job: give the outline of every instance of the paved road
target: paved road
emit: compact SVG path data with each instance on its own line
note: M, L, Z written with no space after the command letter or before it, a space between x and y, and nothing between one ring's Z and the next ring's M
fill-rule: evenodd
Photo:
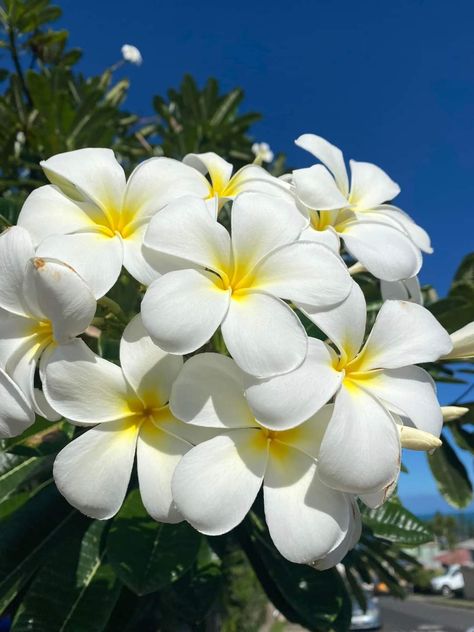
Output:
M417 596L408 600L402 601L389 597L380 597L380 603L383 615L383 632L466 632L469 628L474 627L474 610L464 609L430 603Z

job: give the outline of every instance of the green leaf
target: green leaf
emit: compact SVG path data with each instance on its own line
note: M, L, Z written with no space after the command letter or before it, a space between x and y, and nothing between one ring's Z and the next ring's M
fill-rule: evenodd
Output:
M191 625L196 625L203 621L215 602L219 597L223 582L222 570L215 564L210 564L197 570L185 574L181 579L164 589L160 595L161 609L176 618L186 622Z
M470 451L472 453L474 453L474 431L469 431L462 427L462 425L456 423L452 423L449 427L454 438L458 446L462 449ZM461 417L459 421L464 422L464 417Z
M104 561L104 550L100 542L108 523L96 521L92 522L82 517L76 520L59 546L57 546L36 576L24 598L13 621L12 632L101 632L106 625L120 593L121 585L109 564Z
M449 442L444 432L441 437L443 444L433 454L428 456L428 461L432 472L434 476L439 490L448 503L457 508L464 508L469 504L473 496L471 483L466 469L460 460Z
M463 282L474 282L474 252L472 252L466 255L458 268L454 277L453 284L454 288L456 283Z
M48 458L28 457L19 456L3 452L0 452L0 502L6 498L17 489L19 485L48 468L51 467L52 460Z
M391 498L379 508L375 509L370 509L361 505L361 511L364 523L371 528L376 536L387 539L402 546L418 546L422 544L433 540L434 536L428 526L409 511L395 498Z
M67 432L67 426L66 422L62 422L52 423L40 418L28 431L19 437L13 438L5 442L5 450L11 454L23 456L47 456L52 454L56 454L68 443L69 439Z
M201 535L184 522L179 524L161 524L150 518L142 504L138 490L133 490L128 496L120 512L113 521L107 541L107 549L110 562L118 576L132 591L139 595L145 595L160 589L181 577L190 567L198 555L201 539Z
M351 602L337 570L318 571L306 565L292 563L283 558L273 544L262 522L252 513L237 530L239 540L263 588L272 602L289 621L299 624L311 631L318 632L329 630L344 632L349 629L351 616Z
M0 541L0 614L4 610L30 578L49 553L60 541L71 519L77 513L64 500L53 485L50 484L29 494L29 499L14 511L8 512L0 523L1 536Z

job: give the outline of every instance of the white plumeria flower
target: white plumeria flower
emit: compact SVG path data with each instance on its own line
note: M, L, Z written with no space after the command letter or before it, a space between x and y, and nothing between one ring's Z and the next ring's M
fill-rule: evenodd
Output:
M352 282L342 260L325 247L315 243L296 241L304 225L304 220L293 204L281 198L251 192L240 194L233 204L231 222L232 239L224 227L212 218L204 202L195 198L184 198L170 205L155 216L149 227L145 240L147 247L183 260L189 269L181 269L164 274L149 287L142 303L142 314L145 326L152 337L162 348L172 353L186 354L194 351L207 342L220 325L227 349L242 369L255 375L268 376L290 371L300 365L307 353L307 335L296 314L281 298L311 304L316 309L340 302L349 293Z
M438 446L443 419L433 381L425 371L413 364L435 361L453 347L449 336L428 310L414 303L389 300L382 305L367 341L363 344L366 322L366 307L364 295L355 282L349 298L336 308L307 314L336 346L338 352L318 340L311 339L307 359L295 372L264 381L247 379L246 396L258 419L273 430L285 429L306 419L320 407L325 394L336 391L334 413L323 438L318 461L318 470L322 481L334 489L357 494L369 494L382 492L391 486L399 474L401 445L415 449L432 449ZM403 419L404 428L397 427L399 415Z
M474 322L471 322L460 329L451 334L451 338L453 345L453 347L450 353L444 355L442 359L460 360L474 358Z
M380 286L382 298L384 300L404 300L423 305L423 297L418 277L416 276L409 279L398 281L381 281Z
M38 246L38 256L54 257L67 262L86 280L97 298L104 295L116 281L123 265L134 278L146 285L158 276L153 260L146 257L143 248L143 237L151 217L169 202L184 195L194 195L205 198L210 194L205 178L201 180L195 169L175 160L162 157L152 158L141 163L132 173L127 182L123 169L110 149L87 148L56 155L41 163L46 175L52 184L41 187L32 192L24 203L17 223L28 230Z
M256 164L261 164L262 162L271 163L274 158L274 154L270 147L268 143L264 142L259 143L254 143L251 148L256 158Z
M312 134L304 134L295 141L297 145L310 152L323 163L309 168L294 170L292 180L297 198L301 203L301 210L311 222L302 238L321 241L339 252L341 238L350 254L359 261L376 277L388 281L394 281L410 278L418 273L422 262L420 250L431 253L430 236L399 208L385 203L398 195L400 188L383 170L373 164L351 160L351 184L349 189L349 179L341 150L322 138Z
M245 165L232 176L233 165L212 152L197 154L189 154L183 159L184 163L195 168L200 175L199 181L207 187L208 198L217 197L219 208L227 201L235 199L238 194L247 191L255 191L286 198L291 199L290 187L283 181L273 176L260 166L256 164Z
M128 44L124 44L121 49L122 55L124 60L133 64L137 65L141 65L143 60L141 53L138 48L132 45Z
M352 504L352 513L349 528L345 537L339 545L333 547L325 556L310 564L318 570L326 570L337 565L343 560L347 553L357 545L360 539L362 532L362 521L359 508L354 497L350 497Z
M331 406L327 407L293 430L275 432L259 424L245 398L243 373L231 359L218 354L206 353L195 356L186 362L172 389L170 405L175 415L189 424L221 430L219 435L195 447L185 455L176 468L172 482L173 498L186 520L201 533L218 535L229 531L240 523L250 509L263 484L266 521L273 541L283 556L293 562L313 563L331 553L344 542L358 516L351 497L327 487L319 480L316 461L321 438L331 415Z
M39 372L41 378L52 350L58 345L66 343L83 332L88 327L95 313L96 302L88 286L74 270L60 261L36 257L31 239L27 231L20 227L12 227L0 235L0 364L24 393L30 405L40 414L49 419L58 419L57 415L47 403L42 392L34 387L35 372L39 362Z
M34 423L35 416L31 406L19 388L3 369L0 368L0 439L3 439L20 435L30 426Z
M121 368L91 352L82 340L77 340L56 349L46 369L45 393L51 405L76 425L96 426L74 440L59 453L54 464L54 476L57 487L70 503L85 514L97 519L109 519L120 509L126 494L136 454L140 492L145 507L152 517L163 522L179 522L182 518L172 502L170 483L173 471L180 458L191 448L198 434L174 417L168 406L169 393L183 362L180 356L167 354L154 344L145 331L138 315L129 324L125 330L120 345Z

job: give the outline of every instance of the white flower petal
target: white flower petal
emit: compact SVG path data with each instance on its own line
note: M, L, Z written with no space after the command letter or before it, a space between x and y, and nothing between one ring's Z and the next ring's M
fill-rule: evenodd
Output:
M14 352L8 359L5 369L23 393L30 404L37 413L42 416L51 421L57 420L60 416L45 400L42 392L34 386L36 370L41 354L46 351L50 345L50 341L46 339L39 340L35 337L30 337L23 340L17 347Z
M38 305L40 310L52 324L55 342L59 344L67 342L84 331L91 322L96 310L96 302L89 288L80 276L69 266L57 260L47 259L36 257L28 262L23 287L24 293Z
M373 220L356 220L345 225L340 234L350 254L363 265L370 272L376 277L388 281L395 281L412 277L418 273L422 264L422 258L419 249L405 233L393 226Z
M212 274L195 270L181 270L168 273L153 282L147 291L141 305L141 311L144 325L149 334L160 347L168 352L182 355L194 351L207 342L221 323L228 309L229 303L229 291L221 289L216 282L217 276Z
M95 297L99 298L106 294L115 283L119 277L123 261L123 250L121 238L117 236L110 237L99 232L85 232L68 235L56 235L48 238L39 245L36 253L38 257L53 258L64 262L71 266L87 284Z
M44 390L47 399L52 406L66 418L84 424L94 424L100 422L108 422L126 417L133 414L127 405L128 399L132 394L120 368L114 364L95 355L82 340L76 339L68 344L57 347L51 356L45 368L45 377Z
M208 174L212 183L212 189L219 194L223 192L230 180L233 169L233 165L227 162L222 158L212 151L206 153L196 154L192 153L184 156L183 163L192 167L204 176ZM208 195L211 188L209 185L208 190Z
M384 401L388 408L409 418L415 427L439 437L443 422L442 412L437 399L434 382L427 372L417 366L409 366L396 369L387 369L376 373L371 377L364 380L364 388L372 394Z
M391 282L387 281L381 281L380 286L381 294L384 301L392 299L399 300L405 300L417 303L418 304L423 305L423 298L418 277L416 276L411 278L400 281L395 281Z
M21 227L15 226L6 230L0 234L0 307L16 314L25 315L25 309L22 299L22 286L27 262L34 254L33 244L27 231Z
M300 136L295 142L296 145L309 152L317 158L331 171L342 194L347 197L349 192L349 181L342 151L323 138L314 134L307 133Z
M146 286L150 285L161 274L154 264L154 257L155 253L144 246L144 238L148 225L144 224L122 240L123 250L123 266L131 275L135 279L140 283Z
M202 269L202 266L193 263L188 260L159 252L148 247L142 242L141 247L137 248L137 242L133 240L126 240L123 242L124 248L124 265L136 279L145 286L149 286L155 280L164 274L172 271L190 269ZM143 232L146 233L146 226L145 228ZM138 229L137 233L142 230Z
M354 358L359 351L365 334L366 320L366 304L364 295L357 283L353 282L348 297L341 303L333 307L315 310L306 305L303 306L303 311L335 344L341 353L349 359Z
M307 335L297 316L283 301L260 292L245 292L232 299L227 313L222 323L222 332L225 344L239 367L244 371L258 377L269 377L289 372L301 365L307 353Z
M332 403L324 406L305 421L299 425L288 430L278 431L276 438L277 442L293 447L311 457L317 459L319 454L320 446L327 427L332 417L334 406Z
M282 197L289 202L293 202L292 194L288 185L280 179L273 176L263 168L255 164L251 164L243 167L232 177L225 191L225 198L234 198L239 194L246 191L250 191L259 192L274 196ZM265 162L272 162L270 160Z
M410 302L389 300L383 304L378 314L372 330L361 353L359 370L368 370L382 368L396 368L418 363L435 361L449 352L452 347L451 339L446 331L429 311L421 306Z
M373 209L374 216L397 223L402 226L418 248L427 253L432 253L433 251L430 238L428 234L423 228L416 224L412 218L404 211L392 205L380 205Z
M453 346L452 350L448 353L444 355L444 358L449 359L461 359L474 357L474 320L451 334L451 339Z
M153 157L139 164L133 171L128 180L124 197L123 208L134 216L133 223L142 222L150 218L172 201L184 196L193 196L205 198L209 195L209 189L204 178L200 177L193 168L179 161L165 157Z
M343 386L336 397L333 417L329 423L320 448L318 463L319 476L324 483L332 488L351 493L361 494L374 492L382 489L393 482L399 470L401 448L398 429L391 416L379 401L359 387L353 385L349 388Z
M35 416L30 406L22 392L8 375L0 367L0 439L16 436L22 434L24 430L34 423Z
M5 366L8 360L16 351L24 343L25 339L31 339L34 332L38 324L36 319L15 314L4 310L0 307L0 366Z
M243 374L232 359L216 353L203 353L188 359L173 385L170 400L170 406L174 414L183 421L201 426L217 428L240 428L248 426L255 426L254 418L245 399L243 392Z
M353 549L359 540L362 532L362 523L359 509L355 500L350 496L351 512L351 519L349 529L344 539L339 545L335 547L324 557L316 561L312 566L318 570L326 570L335 566L345 557L349 550Z
M261 193L246 192L239 195L234 202L232 207L231 222L232 245L236 270L241 268L249 271L264 257L278 247L296 241L307 222L294 203L283 199Z
M292 562L309 564L325 555L342 541L349 530L350 520L350 505L345 495L329 488L322 484L317 474L314 460L300 452L289 447L275 456L271 447L264 482L264 500L266 521L274 544L283 556Z
M105 215L95 207L91 208L87 205L74 202L56 187L51 185L46 185L32 191L24 203L18 218L18 225L26 229L30 234L37 245L46 238L53 235L72 233L78 231L95 229L96 220L106 221Z
M326 246L332 250L336 254L338 254L340 250L340 240L335 230L331 227L324 230L316 230L310 225L302 231L300 238L301 241L312 241Z
M364 504L371 508L378 508L388 500L396 489L398 476L397 476L393 483L383 489L379 491L368 494L363 494L359 496Z
M61 450L55 461L53 471L56 486L69 503L86 515L101 520L110 518L118 512L125 497L133 466L138 432L138 427L126 420L117 420L88 430Z
M261 486L267 460L267 449L260 439L261 431L252 429L241 429L231 431L200 444L187 453L176 468L172 483L172 491L175 502L187 521L200 532L210 535L219 535L229 531L241 522L251 507Z
M194 197L186 197L173 202L155 216L151 221L145 237L145 245L154 250L170 255L186 259L195 264L217 271L226 271L229 266L231 253L230 246L230 238L225 228L212 218L206 203L202 200Z
M272 429L281 430L294 427L305 421L318 410L333 396L340 384L343 375L332 367L332 358L328 349L324 343L313 338L308 339L308 352L305 360L297 369L286 374L263 380L247 376L245 396L259 422Z
M172 355L164 351L152 341L145 329L140 314L133 318L124 331L120 344L120 363L125 377L132 388L144 401L150 398L156 401L156 406L163 406L168 402L172 385L178 374L183 364L182 356Z
M121 209L123 196L125 189L125 173L117 161L112 150L101 148L84 148L55 155L47 160L40 163L46 175L52 184L56 185L69 197L77 201L89 200L105 211L109 210L116 211Z
M140 492L143 503L149 514L157 521L169 523L177 523L183 519L176 507L173 500L171 490L171 482L175 469L182 457L192 446L187 442L180 439L149 423L145 423L140 430L137 446L137 467Z
M371 163L350 160L351 174L351 181L350 200L351 204L356 206L360 209L370 209L385 202L390 201L400 193L400 187L379 167Z
M296 194L299 200L309 208L316 210L334 210L344 208L348 205L347 197L342 193L328 169L322 165L318 164L308 168L298 169L293 172L293 180L296 190Z
M254 270L255 279L251 287L288 300L317 307L325 307L339 302L345 299L351 290L352 282L346 266L340 257L332 252L325 246L311 242L298 241L278 248L269 254Z

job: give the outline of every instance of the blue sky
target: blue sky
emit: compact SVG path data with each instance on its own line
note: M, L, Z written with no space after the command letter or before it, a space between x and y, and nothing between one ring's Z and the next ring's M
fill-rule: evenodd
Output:
M443 295L463 255L474 248L474 39L472 32L474 5L470 0L366 0L362 1L298 0L290 4L268 0L231 2L175 0L171 2L115 0L114 4L92 0L58 0L64 11L62 24L71 31L71 44L85 49L82 68L86 73L97 73L120 58L120 46L127 42L140 48L145 62L139 68L128 66L125 71L132 81L127 107L144 115L151 113L151 97L179 84L183 74L189 71L201 84L209 75L218 78L225 90L240 85L247 92L244 109L262 111L265 119L254 128L256 139L268 141L275 150L287 153L290 164L296 167L310 165L310 157L293 145L293 140L304 131L320 134L343 149L347 158L369 161L382 166L403 188L396 202L430 232L436 253L427 257L421 275L422 283L432 282ZM436 506L447 508L438 497L423 454L405 456L411 475L401 477L400 492L407 505L423 514ZM440 389L441 402L447 403L461 392L461 387Z

